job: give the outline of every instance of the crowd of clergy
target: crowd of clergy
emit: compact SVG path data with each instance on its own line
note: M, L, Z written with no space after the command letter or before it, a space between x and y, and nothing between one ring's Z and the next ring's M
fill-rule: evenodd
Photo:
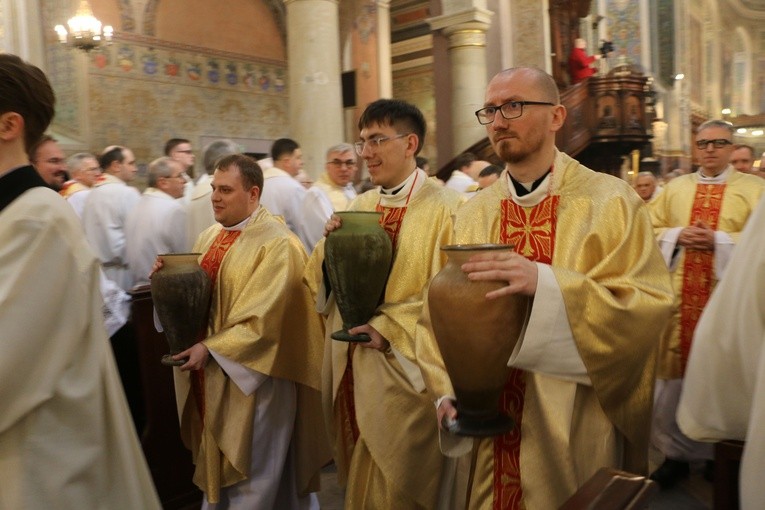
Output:
M733 143L733 126L722 120L707 121L694 134L699 169L659 183L652 173L640 173L632 183L589 169L555 148L555 134L567 119L555 82L544 70L522 67L501 71L488 84L483 107L475 112L504 168L462 154L445 184L429 175L419 154L426 135L426 121L415 105L384 98L367 105L360 119L358 141L327 147L324 172L306 184L300 145L287 137L274 142L268 158L256 160L230 139L215 140L201 150L203 173L195 178L195 147L183 137L167 141L163 155L149 163L142 193L134 184L138 173L134 152L121 144L67 157L54 138L43 134L53 114L53 92L40 71L13 56L0 56L0 288L15 289L11 271L29 275L29 267L51 267L58 275L51 281L0 293L0 328L18 337L10 347L28 355L0 361L4 381L12 362L39 380L34 387L0 385L0 446L0 508L159 508L134 431L138 403L131 401L131 381L123 379L125 402L113 362L102 346L130 340L130 289L149 283L164 253L194 252L214 284L206 337L178 355L174 378L182 440L191 452L204 509L317 509L321 468L334 461L347 509L550 509L560 507L603 466L648 476L666 490L697 469L712 477L714 440L747 440L741 476L741 508L765 508L765 494L757 477L765 467L765 399L763 260L764 182L754 169L754 149ZM427 285L446 263L443 245L487 243L509 244L512 249L477 255L460 267L470 280L503 282L487 299L517 294L528 298L499 405L516 426L495 438L453 435L459 404L431 325ZM377 211L394 250L387 285L372 319L347 331L370 339L356 344L331 340L330 333L346 328L326 273L325 237L344 226L335 211ZM71 359L73 351L90 362L66 362L43 378L26 344ZM370 174L371 190L354 189L361 160ZM664 461L651 473L647 459L651 446L661 452ZM76 389L90 388L86 404ZM44 330L48 314L59 322ZM27 331L17 324L40 323Z

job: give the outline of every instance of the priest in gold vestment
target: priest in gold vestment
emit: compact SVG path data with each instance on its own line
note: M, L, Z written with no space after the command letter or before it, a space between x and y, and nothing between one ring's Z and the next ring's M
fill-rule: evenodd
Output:
M366 109L359 122L361 142L356 144L357 152L366 160L373 182L380 187L358 197L351 205L350 210L383 212L381 223L391 238L394 248L394 257L382 303L368 323L350 330L351 334L367 333L371 342L354 344L332 340L329 335L343 326L342 319L332 297L324 309L327 313L324 366L322 375L324 412L333 445L340 483L346 486L345 509L424 509L445 508L449 501L453 463L440 453L433 403L426 392L421 373L415 362L414 338L416 325L422 306L422 290L446 261L438 248L452 241L452 211L446 203L442 187L432 181L415 163L415 156L422 146L425 130L425 121L419 109L402 101L378 100ZM320 285L324 243L320 241L310 261L317 269L307 278L315 290ZM324 305L325 291L323 287L317 290L320 306ZM340 225L334 216L327 228L334 229Z
M647 469L647 452L657 341L671 306L671 282L653 238L648 211L628 184L611 176L594 172L554 148L555 133L565 121L566 111L560 103L556 85L549 75L535 68L513 68L497 74L487 88L485 107L477 112L478 121L485 125L495 152L507 163L501 178L458 209L455 227L457 243L498 243L514 245L514 251L474 256L462 268L470 279L507 281L507 285L486 297L518 293L532 297L532 307L522 319L526 325L507 364L511 368L500 407L514 419L516 428L497 438L475 440L468 508L545 510L559 507L603 465L643 474ZM417 354L431 392L440 399L438 419L457 418L451 385L440 384L443 367L428 322L428 314L424 314ZM442 448L464 452L451 436L443 432Z
M314 492L318 490L319 469L331 459L320 410L321 323L309 292L301 282L307 257L299 241L283 223L258 204L259 192L263 185L262 172L255 161L243 155L230 155L220 160L212 180L212 203L218 223L201 233L193 249L201 253L200 264L214 282L207 338L174 357L189 360L176 373L176 389L182 436L196 464L194 482L206 493L203 508L218 509L304 509L316 504Z
M729 162L733 149L733 128L727 121L711 120L701 125L696 136L697 153L701 166L698 172L673 179L650 206L656 235L667 265L672 273L675 298L673 318L663 337L660 350L656 390L657 395L654 420L653 442L667 459L651 476L663 487L668 489L689 473L689 461L712 460L712 445L689 440L679 429L675 417L685 368L692 345L692 338L699 318L715 285L724 272L740 234L757 204L765 186L762 179L736 171ZM708 461L707 469L711 474L712 466Z

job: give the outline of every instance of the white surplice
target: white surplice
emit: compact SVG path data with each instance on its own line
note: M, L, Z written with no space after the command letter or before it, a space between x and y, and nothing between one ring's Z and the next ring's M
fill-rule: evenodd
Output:
M191 194L189 204L187 210L187 249L191 250L199 234L216 223L212 206L212 189L211 185L212 177L208 174L203 174L198 180Z
M330 180L327 174L323 174L307 192L302 205L302 218L305 237L309 245L309 251L313 249L319 240L323 238L324 226L334 212L345 211L357 195L355 190L350 183L345 186L339 186Z
M749 219L723 278L719 282L703 312L696 328L677 414L677 420L681 430L690 437L702 441L716 441L729 439L746 441L740 472L740 500L742 510L757 510L765 508L765 487L761 478L765 470L765 282L765 202L761 201L758 207Z
M132 279L125 260L125 234L124 229L128 213L137 205L141 196L139 191L113 175L105 174L101 182L97 183L91 190L85 204L82 219L86 237L91 247L102 264L105 275L126 291L132 287Z
M49 189L38 187L25 192L0 212L0 400L0 508L33 510L62 509L119 510L159 509L160 505L133 426L101 316L102 298L99 288L99 265L84 239L82 229L74 213L61 197Z
M272 167L263 171L264 183L260 203L272 214L282 217L291 231L296 234L303 244L306 250L310 251L312 247L305 235L302 217L302 204L306 194L306 189L295 179L286 172L276 167Z
M67 202L71 205L78 217L81 218L83 213L85 203L89 194L91 190L89 189L83 189L72 194L66 197Z
M166 193L156 188L148 188L144 193L138 204L128 215L125 228L126 242L126 255L125 259L129 267L133 284L144 284L149 282L149 275L158 254L175 253L184 253L187 249L187 217L185 208L180 201L175 199Z

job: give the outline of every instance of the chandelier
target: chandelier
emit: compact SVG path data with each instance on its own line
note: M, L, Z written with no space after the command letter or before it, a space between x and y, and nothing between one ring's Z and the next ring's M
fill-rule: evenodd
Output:
M113 28L109 25L102 27L102 23L94 17L89 4L87 0L81 0L79 7L74 17L70 18L67 23L69 31L62 25L56 25L54 29L57 33L59 42L87 52L104 44L109 44L113 34Z

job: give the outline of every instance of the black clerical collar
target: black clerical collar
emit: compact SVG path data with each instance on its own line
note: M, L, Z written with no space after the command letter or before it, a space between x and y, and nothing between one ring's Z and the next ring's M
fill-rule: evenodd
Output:
M510 178L516 191L516 196L521 197L527 195L537 189L551 171L549 168L542 176L533 182L530 190L526 189L524 185L517 180L508 172Z
M46 187L47 185L32 166L28 165L12 170L0 177L0 212L26 191L35 187Z
M380 190L381 194L388 195L395 195L401 191L405 186L406 185L406 181L400 185L400 186L391 190L386 190L381 187Z

